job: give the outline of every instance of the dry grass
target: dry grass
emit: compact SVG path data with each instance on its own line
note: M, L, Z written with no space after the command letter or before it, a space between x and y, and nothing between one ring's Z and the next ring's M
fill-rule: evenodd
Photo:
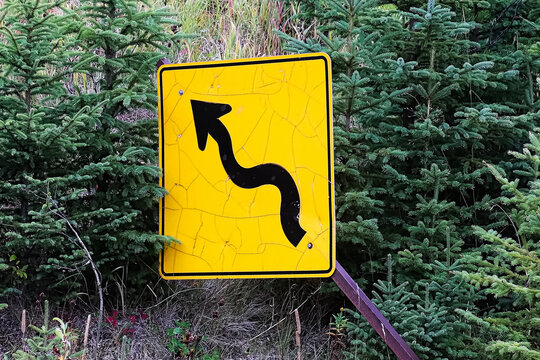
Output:
M206 337L200 344L201 353L210 354L217 348L221 359L297 359L295 335L297 329L294 310L298 309L302 327L302 354L304 359L327 359L328 344L327 327L330 315L321 305L320 280L211 280L198 281L169 282L170 287L166 295L147 305L144 309L128 306L125 314L119 309L116 326L110 323L104 323L98 354L96 340L97 326L95 318L96 309L83 303L81 299L77 302L71 302L51 311L51 317L58 316L69 322L71 328L79 334L79 348L82 343L88 313L93 314L89 340L89 359L122 359L122 338L128 328L128 340L125 347L125 359L175 359L167 347L168 340L167 329L174 327L175 320L190 322L192 334ZM0 313L0 357L10 350L24 347L20 325L22 309L14 298L9 308ZM28 312L28 323L41 326L43 316L39 300ZM139 310L149 317L141 321ZM136 315L135 324L130 319L130 315ZM29 329L27 336L33 335ZM111 308L108 315L112 314Z
M290 28L292 5L285 5L283 1L267 0L256 1L252 0L178 0L165 2L178 16L179 30L186 34L195 34L195 38L184 40L177 52L171 56L175 62L188 62L265 56L282 54L279 38L272 30L277 29L285 31ZM166 0L158 0L157 4L162 5Z

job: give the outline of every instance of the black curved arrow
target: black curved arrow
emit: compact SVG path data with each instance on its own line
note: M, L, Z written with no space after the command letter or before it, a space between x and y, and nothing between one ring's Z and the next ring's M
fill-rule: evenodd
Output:
M191 100L192 109L199 149L205 151L208 135L212 136L217 142L222 163L226 172L235 185L249 189L258 187L267 184L276 186L281 194L281 208L280 212L282 228L288 240L296 247L306 233L300 226L298 218L300 209L300 203L299 194L294 181L290 174L280 165L270 163L262 164L249 168L242 167L235 158L232 146L231 138L227 129L219 118L232 110L230 105Z

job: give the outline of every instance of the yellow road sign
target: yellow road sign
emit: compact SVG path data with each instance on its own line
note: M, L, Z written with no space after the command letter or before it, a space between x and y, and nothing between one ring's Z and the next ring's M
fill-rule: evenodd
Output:
M330 59L325 53L199 63L163 65L158 71L158 83L160 130L160 165L163 170L161 185L169 192L160 202L160 232L180 241L166 246L160 257L160 274L167 279L214 278L305 277L322 277L332 275L335 265L335 233L331 88Z

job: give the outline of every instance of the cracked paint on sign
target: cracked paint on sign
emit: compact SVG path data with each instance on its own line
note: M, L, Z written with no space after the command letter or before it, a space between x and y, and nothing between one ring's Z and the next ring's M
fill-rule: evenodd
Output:
M158 72L158 84L160 127L160 164L163 170L161 185L169 192L160 202L160 232L180 241L166 246L160 257L161 276L170 279L209 278L320 277L331 276L335 266L335 239L330 61L325 53L254 59L171 65L163 65ZM239 173L230 174L231 169L242 169ZM280 181L288 181L288 186L281 185ZM227 142L232 151L225 150Z

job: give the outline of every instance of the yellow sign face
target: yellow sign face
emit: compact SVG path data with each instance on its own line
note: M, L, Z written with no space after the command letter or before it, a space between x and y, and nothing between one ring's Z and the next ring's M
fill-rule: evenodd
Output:
M160 232L180 241L166 246L160 257L160 274L168 279L224 278L326 277L333 273L335 266L335 233L331 85L330 59L325 53L227 61L163 65L158 72L158 83L160 130L160 164L163 170L161 185L169 192L160 202Z

